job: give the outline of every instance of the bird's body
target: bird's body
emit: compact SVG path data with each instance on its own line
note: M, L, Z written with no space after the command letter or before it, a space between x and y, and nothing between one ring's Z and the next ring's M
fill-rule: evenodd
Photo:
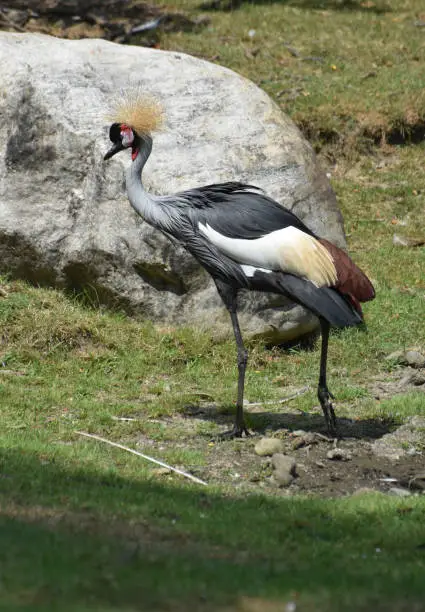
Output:
M138 134L128 124L117 124L112 125L110 136L115 145L105 157L109 157L123 148L131 147L133 160L126 177L127 192L131 205L147 222L184 246L211 275L230 314L238 348L239 379L236 424L231 434L238 436L247 431L243 419L243 392L247 353L244 347L237 317L237 295L240 290L257 290L279 293L306 307L319 317L322 330L322 353L318 395L330 430L335 430L335 417L326 383L326 364L329 326L341 327L358 325L363 319L359 302L374 298L374 290L369 280L342 250L314 234L297 216L252 186L234 182L210 185L178 193L171 196L154 196L144 190L141 172L152 150L152 140L149 134Z

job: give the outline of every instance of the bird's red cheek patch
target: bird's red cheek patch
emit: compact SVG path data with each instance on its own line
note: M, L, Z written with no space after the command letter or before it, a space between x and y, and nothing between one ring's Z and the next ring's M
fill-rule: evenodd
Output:
M132 150L132 160L134 161L136 158L139 152L139 149L137 147L133 147Z

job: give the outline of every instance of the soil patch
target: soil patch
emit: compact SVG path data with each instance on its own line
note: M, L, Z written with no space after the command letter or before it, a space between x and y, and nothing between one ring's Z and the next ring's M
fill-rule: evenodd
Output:
M203 17L192 19L180 12L167 10L140 0L125 1L121 0L88 1L76 0L38 0L7 0L0 9L0 29L21 32L38 32L62 38L76 39L87 38L101 38L121 43L137 42L137 44L147 46L157 46L160 31L190 31L206 24L208 19Z
M162 441L158 444L163 450L167 447L198 450L205 456L205 466L180 466L211 484L218 484L253 493L263 492L271 495L315 495L323 497L335 497L371 491L400 496L425 493L425 418L414 417L399 427L378 420L356 421L339 419L340 430L346 433L341 439L332 440L323 433L323 417L319 414L310 416L308 429L298 429L282 427L267 431L268 436L279 439L282 444L281 452L295 460L296 476L288 487L279 487L273 477L272 457L260 457L253 450L262 437L261 433L255 432L251 437L229 441L215 441L205 435L193 434L203 416L179 415L165 420L170 428L178 427L179 431L187 429L187 438L183 433L177 441ZM268 415L279 417L285 422L300 423L299 414ZM223 430L232 423L233 416L217 414L217 419L223 421ZM166 473L161 478L171 479L175 477Z
M370 490L392 495L405 496L425 493L425 417L414 415L401 424L391 420L338 418L339 440L328 438L321 409L317 407L310 412L292 411L288 403L278 408L254 404L245 411L252 437L223 442L216 441L208 434L197 434L208 421L218 424L223 431L231 429L234 415L220 411L215 404L206 403L186 407L183 413L161 421L172 429L177 428L182 434L177 441L159 443L163 447L169 443L175 448L190 448L201 452L205 457L205 467L187 466L195 475L212 484L226 485L253 492L260 490L272 495L304 494L331 497L354 494L360 491ZM425 384L417 385L417 374L424 371L410 368L400 368L387 375L384 380L371 379L368 386L377 401L401 393L416 391L425 393ZM296 464L296 476L287 487L278 487L273 476L272 458L256 455L254 448L262 437L279 439L279 453L292 457Z

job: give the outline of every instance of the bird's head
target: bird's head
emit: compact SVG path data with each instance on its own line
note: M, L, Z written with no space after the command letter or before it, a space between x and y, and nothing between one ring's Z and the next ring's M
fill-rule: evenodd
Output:
M125 124L120 124L115 122L111 126L109 132L109 137L113 145L104 156L104 160L108 160L117 153L127 148L131 147L133 160L136 158L140 147L140 138L137 133L129 126Z
M130 90L121 94L119 99L115 103L113 112L109 116L113 121L109 131L109 136L113 145L105 155L103 159L107 160L120 151L131 148L132 156L133 161L137 156L139 151L144 143L151 143L151 133L159 128L163 121L163 111L161 106L157 100L146 96L138 90Z

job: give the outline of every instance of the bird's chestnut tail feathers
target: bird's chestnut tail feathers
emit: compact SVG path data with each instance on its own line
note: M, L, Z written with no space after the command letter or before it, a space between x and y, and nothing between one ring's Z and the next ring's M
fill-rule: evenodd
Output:
M356 265L344 251L325 239L319 239L319 241L328 251L332 255L337 274L337 282L335 285L335 289L342 294L348 297L350 301L359 313L363 313L359 302L365 302L374 299L375 295L374 287L368 278Z

